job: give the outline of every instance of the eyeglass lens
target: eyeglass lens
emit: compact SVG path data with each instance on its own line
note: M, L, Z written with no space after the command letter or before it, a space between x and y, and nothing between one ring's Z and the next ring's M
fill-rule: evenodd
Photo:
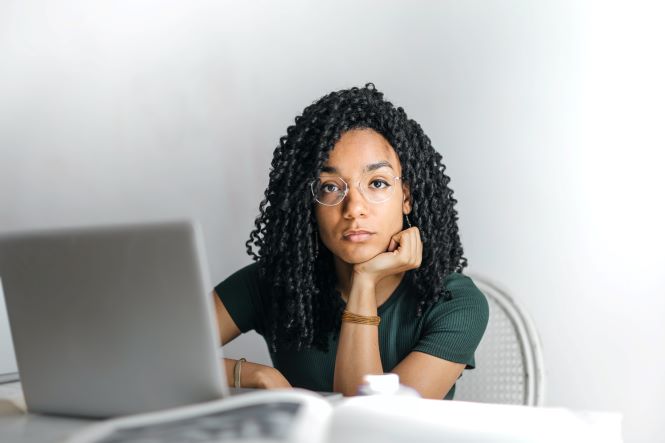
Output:
M394 190L396 178L388 173L383 173L379 171L365 174L361 177L359 184L360 190L366 199L373 203L380 203L389 199ZM322 176L312 183L312 193L318 202L325 205L332 206L340 203L344 198L348 191L348 185L344 180L337 176Z

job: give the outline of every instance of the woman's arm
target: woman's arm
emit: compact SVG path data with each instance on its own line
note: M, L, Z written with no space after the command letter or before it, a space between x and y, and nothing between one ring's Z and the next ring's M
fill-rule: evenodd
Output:
M442 399L450 390L459 377L466 365L462 363L453 362L424 353L415 351L409 354L394 368L392 372L398 374L400 379L400 383L411 387L417 390L423 398L438 399Z
M342 322L340 333L335 365L333 390L346 396L355 395L364 375L369 374L382 374L383 370L380 356L378 338L378 326L367 325L348 322ZM355 314L367 316L377 316L377 306L375 294L375 283L361 275L354 275L346 309Z
M241 369L241 378L240 376L241 387L270 389L275 388L287 388L291 386L284 376L276 369L268 366L250 362L243 362ZM224 345L239 336L241 332L223 304L217 293L214 290L212 294L214 300L215 310L220 341ZM237 360L224 358L224 363L228 386L234 386L234 368Z
M276 369L269 366L259 364L246 361L242 363L240 381L241 387L246 388L268 389L287 388L291 388L290 384L282 374ZM227 384L232 387L234 386L234 368L237 361L232 359L224 358L224 363L226 372Z
M384 277L419 267L422 259L422 244L418 229L414 227L396 234L393 239L399 246L395 249L392 242L389 251L354 267L353 279L346 309L356 314L367 316L377 316L377 306L375 292L376 284ZM382 374L383 370L380 357L377 326L343 322L341 328L336 360L334 379L334 390L347 395L355 395L365 374ZM400 382L417 390L424 398L441 399L446 395L464 369L464 364L449 361L420 352L412 352L391 371L400 375Z
M354 265L350 290L346 310L355 314L366 316L377 316L376 287L379 281L388 276L405 272L418 267L422 260L422 244L418 227L413 227L395 234L392 238L387 252L380 254L366 262ZM382 374L383 370L380 355L378 339L378 326L346 322L342 322L336 358L333 389L346 395L355 395L364 375L369 374Z
M219 338L222 345L224 345L231 341L240 335L241 331L233 320L228 311L222 302L218 294L213 289L212 295L214 302Z

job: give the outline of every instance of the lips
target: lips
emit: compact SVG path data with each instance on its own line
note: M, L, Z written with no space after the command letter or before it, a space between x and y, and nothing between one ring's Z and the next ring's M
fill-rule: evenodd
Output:
M348 230L343 233L343 238L348 241L355 242L360 242L368 240L375 233L362 229L356 230Z

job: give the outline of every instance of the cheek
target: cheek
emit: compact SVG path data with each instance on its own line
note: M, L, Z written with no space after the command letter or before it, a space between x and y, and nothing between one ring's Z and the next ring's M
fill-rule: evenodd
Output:
M390 236L391 236L403 230L403 213L402 209L401 200L396 204L392 205L384 214L381 218L383 224L384 232Z
M314 210L315 216L318 227L319 238L320 237L322 241L326 241L330 236L333 227L335 223L335 219L333 211L327 211L318 207Z

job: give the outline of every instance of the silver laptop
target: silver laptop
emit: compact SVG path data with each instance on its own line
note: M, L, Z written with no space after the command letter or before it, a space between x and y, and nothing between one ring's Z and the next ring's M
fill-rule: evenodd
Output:
M165 223L8 234L0 235L0 273L24 396L29 410L34 412L96 417L106 417L150 411L217 399L228 394L219 345L209 280L200 229L190 222Z
M18 380L18 375L15 358L15 355L12 342L11 337L2 287L2 283L0 278L0 384L13 382Z

